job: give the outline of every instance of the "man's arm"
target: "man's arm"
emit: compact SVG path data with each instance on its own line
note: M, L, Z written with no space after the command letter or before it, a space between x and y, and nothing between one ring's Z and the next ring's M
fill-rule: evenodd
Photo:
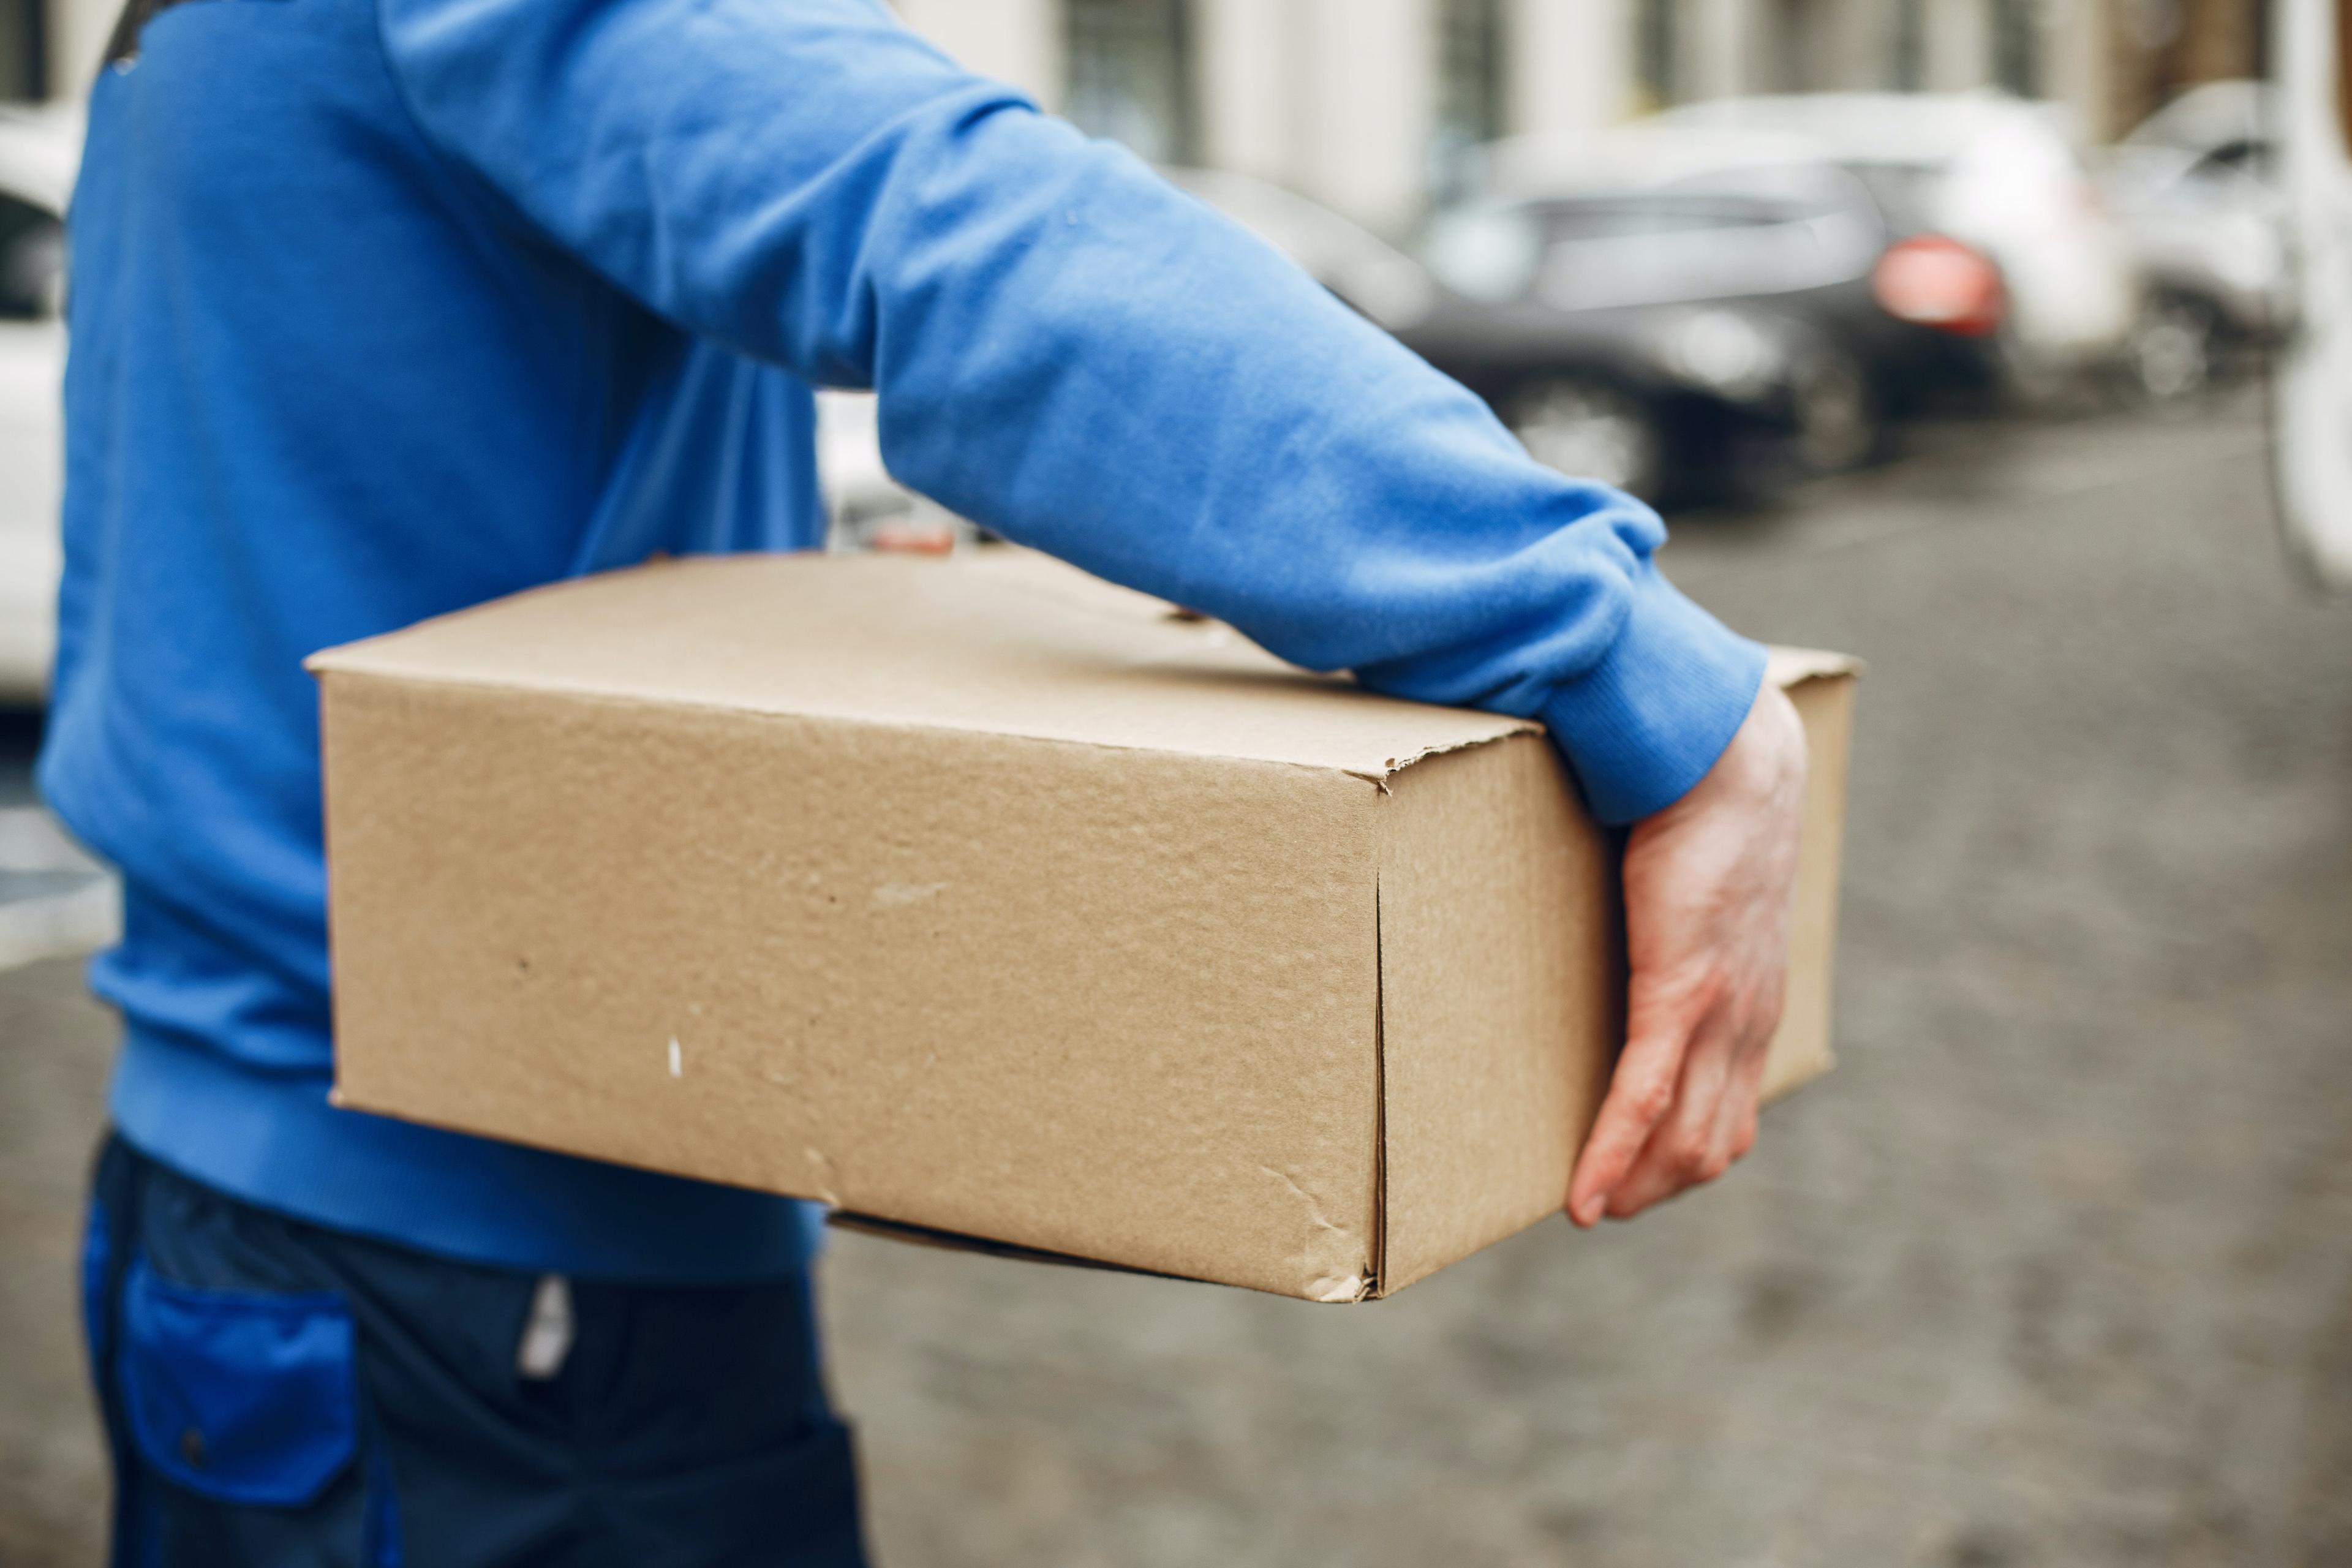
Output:
M823 384L877 389L884 453L895 477L980 522L1114 580L1222 616L1280 656L1401 695L1542 717L1601 819L1623 824L1696 802L1637 830L1629 873L1639 1005L1651 967L1700 943L1720 984L1754 1003L1683 1035L1642 1029L1622 1079L1688 1057L1675 1082L1720 1121L1727 1082L1704 1064L1742 1055L1776 992L1788 889L1769 888L1766 862L1723 855L1772 816L1748 790L1692 788L1756 746L1731 745L1757 706L1763 656L1673 590L1653 565L1664 530L1646 507L1534 465L1479 401L1349 312L1274 252L1111 147L1088 142L1007 89L969 75L897 26L870 0L380 0L388 66L424 135L499 192L522 217L666 318ZM1659 1183L1646 1156L1625 1179L1627 1204ZM1636 1125L1613 1102L1601 1125L1614 1149ZM1579 1181L1613 1188L1610 1165L1594 1154ZM1703 937L1684 914L1715 909Z

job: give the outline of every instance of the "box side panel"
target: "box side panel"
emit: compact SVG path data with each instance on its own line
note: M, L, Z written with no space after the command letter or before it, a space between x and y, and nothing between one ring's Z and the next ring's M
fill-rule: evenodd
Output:
M1381 892L1386 1175L1382 1291L1390 1291L1560 1210L1573 1156L1595 1111L1621 1033L1622 971L1613 849L1583 813L1548 740L1527 735L1426 759L1393 775L1383 807Z
M1360 1293L1370 1273L1378 1199L1374 786L1337 773L1077 745L401 681L344 671L324 679L340 1099L352 1106L549 1148L814 1198L875 1216L1137 1268L1328 1300Z
M1777 1098L1829 1070L1832 1064L1831 1018L1834 953L1850 740L1856 679L1849 673L1803 679L1788 690L1805 727L1811 754L1791 942L1791 964L1781 1024L1770 1048L1763 1088L1766 1100Z
M1615 847L1589 822L1547 742L1517 737L1426 760L1393 776L1382 822L1381 942L1386 1175L1381 1290L1387 1293L1556 1212L1622 1043L1624 973ZM1805 725L1811 752L1783 1020L1768 1054L1763 1095L1776 1100L1830 1069L1832 963L1854 677L1835 673L1801 679L1789 692Z

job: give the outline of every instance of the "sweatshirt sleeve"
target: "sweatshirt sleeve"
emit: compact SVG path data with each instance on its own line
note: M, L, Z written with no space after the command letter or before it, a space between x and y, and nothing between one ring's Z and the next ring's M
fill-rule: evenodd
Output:
M667 320L821 384L877 390L884 458L896 478L989 528L1114 580L1223 617L1282 658L1402 696L1542 718L1601 819L1626 822L1672 804L1709 768L1752 704L1764 657L1677 593L1653 564L1663 525L1640 503L1535 465L1476 398L1357 317L1276 253L1113 146L1089 141L1011 89L964 72L866 0L379 0L387 63L422 132L546 235Z

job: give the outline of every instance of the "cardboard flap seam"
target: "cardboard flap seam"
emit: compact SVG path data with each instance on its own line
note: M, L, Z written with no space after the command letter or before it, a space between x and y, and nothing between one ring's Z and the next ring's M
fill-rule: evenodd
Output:
M1391 794L1388 781L1415 764L1438 756L1494 744L1523 735L1547 736L1549 732L1538 721L1523 721L1521 726L1498 734L1426 746L1406 757L1388 759L1382 772L1376 773L1351 769L1340 770L1374 784L1383 796Z
M491 693L521 698L556 698L584 706L662 712L685 708L755 721L794 721L907 735L966 735L1101 751L1184 757L1202 762L1282 767L1360 779L1387 795L1386 779L1412 763L1440 753L1490 744L1525 733L1543 733L1539 726L1480 739L1428 748L1381 773L1317 762L1050 734L989 725L962 725L874 719L849 714L751 707L720 700L683 695L655 697L552 683L520 683L509 680L361 669L321 663L322 655L305 662L315 679L329 677L405 690L427 689Z

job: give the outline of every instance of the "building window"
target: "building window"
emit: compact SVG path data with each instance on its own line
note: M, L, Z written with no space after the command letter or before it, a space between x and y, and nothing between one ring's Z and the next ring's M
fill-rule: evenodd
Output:
M1472 147L1496 139L1504 132L1504 55L1502 0L1440 0L1437 16L1439 69L1437 130L1441 149Z
M1440 0L1437 11L1437 115L1431 150L1432 193L1442 202L1465 193L1472 180L1476 150L1505 133L1503 0Z
M47 95L46 0L0 0L0 100L40 100Z
M2041 7L2036 0L1995 0L1992 8L1992 77L1996 85L2022 98L2039 97L2041 89Z
M1635 58L1639 89L1649 108L1662 108L1676 101L1679 88L1677 64L1679 31L1677 24L1678 0L1641 0L1636 16Z
M1121 142L1150 162L1185 164L1198 160L1192 38L1186 0L1068 0L1065 10L1069 84L1065 111L1087 132Z

